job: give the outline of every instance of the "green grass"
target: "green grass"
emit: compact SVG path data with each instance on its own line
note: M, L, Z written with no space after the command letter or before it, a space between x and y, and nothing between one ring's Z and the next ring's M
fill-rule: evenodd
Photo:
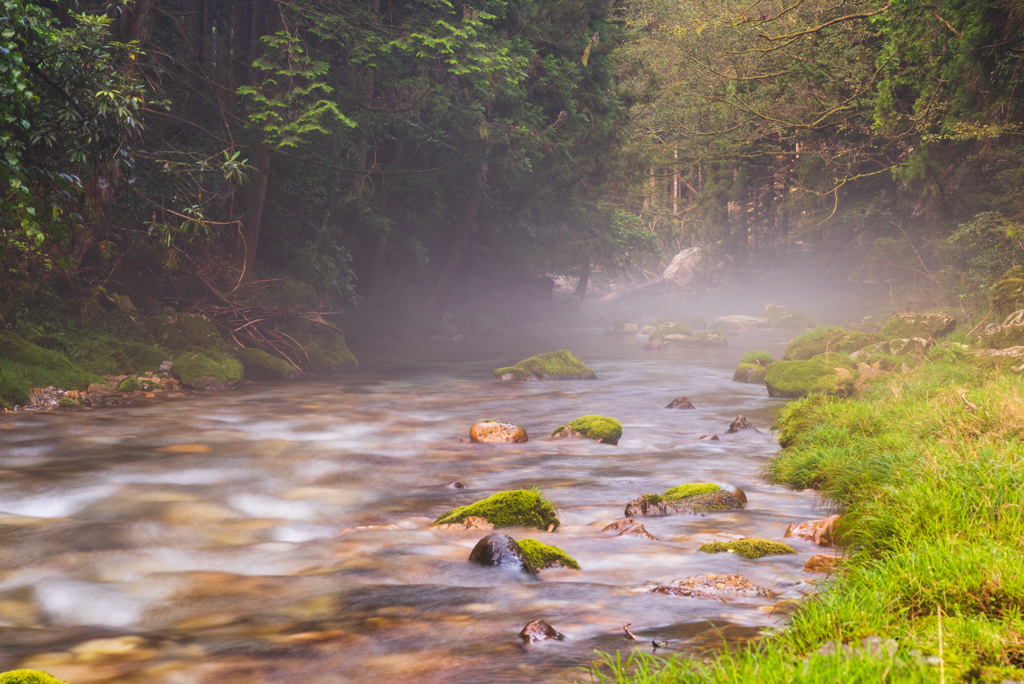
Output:
M817 490L823 507L842 514L837 535L846 559L824 590L799 604L785 629L711 658L661 660L639 654L627 659L611 655L595 663L594 679L603 682L939 682L940 618L945 682L1024 680L1024 565L1021 548L1024 537L1024 378L978 367L955 351L939 349L922 365L878 378L853 399L843 400L817 396L791 403L777 419L785 448L761 470L770 483ZM859 646L867 636L895 640L897 652L869 655ZM851 653L826 656L818 651L828 642L851 645Z
M747 364L754 364L762 366L766 366L776 361L772 354L766 351L754 350L745 353L742 357L740 362Z

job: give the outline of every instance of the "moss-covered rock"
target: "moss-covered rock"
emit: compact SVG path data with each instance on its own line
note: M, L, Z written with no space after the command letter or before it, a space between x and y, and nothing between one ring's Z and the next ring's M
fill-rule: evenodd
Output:
M768 367L765 382L770 396L796 398L818 393L823 393L836 396L850 396L854 393L856 376L844 368L833 368L817 361L780 361Z
M673 502L701 494L718 491L722 488L716 483L687 483L670 488L664 492L663 497L668 500Z
M943 313L907 313L894 316L882 326L881 334L888 340L899 338L939 338L952 332L958 324L954 316Z
M761 317L768 319L772 327L778 329L800 329L815 328L821 325L813 316L804 312L798 312L792 309L782 306L767 303L761 313Z
M543 530L556 529L560 523L553 503L545 499L539 490L525 490L521 489L496 493L487 498L468 505L455 508L441 515L434 521L435 525L460 523L468 517L473 516L485 519L497 528L510 527L532 527Z
M74 409L81 408L81 403L74 399L66 397L61 398L58 405L62 408Z
M559 547L545 544L535 539L520 539L518 543L526 558L536 569L540 570L548 568L565 567L577 570L581 569L579 563Z
M884 340L882 334L872 334L855 331L848 331L838 327L830 326L822 326L796 337L785 348L783 360L808 360L820 354L828 352L840 352L849 354Z
M616 445L621 437L622 431L622 424L614 418L596 415L589 415L580 417L568 424L556 428L552 433L552 437L573 437L584 438L608 444Z
M138 377L131 376L121 381L117 388L117 391L122 392L135 392L143 390L142 385Z
M695 512L718 512L732 510L740 510L744 508L744 502L734 493L726 490L715 484L713 489L686 496L673 495L679 498L672 499L673 505L679 506ZM702 488L711 483L702 483ZM666 491L666 499L668 494Z
M739 363L734 373L733 381L752 384L764 384L768 367L756 364L746 363Z
M60 680L46 672L28 669L19 669L0 673L0 684L67 684L64 680Z
M705 347L718 347L727 346L725 335L719 331L713 331L695 332L690 326L677 322L662 322L649 334L649 342L645 345L645 349L652 350L674 347L694 348Z
M268 380L290 377L298 373L297 369L290 363L257 348L248 348L236 347L230 349L230 354L242 364L245 378Z
M977 333L977 339L980 346L991 349L1003 349L1024 345L1024 310L1017 310L1006 317L1000 325L988 325Z
M640 327L636 321L629 319L615 319L605 329L604 334L608 336L633 336L639 333Z
M215 350L209 350L208 355L196 353L185 353L175 359L170 372L184 384L194 389L209 390L224 390L233 388L240 382L243 376L243 368L241 363L226 353Z
M358 361L349 349L343 335L339 333L332 334L316 334L311 337L311 342L307 345L305 350L309 360L309 369L314 372L324 372L344 369L358 365Z
M191 348L210 348L220 340L220 336L213 322L205 316L198 314L179 312L170 312L149 318L142 326L145 331L150 334L157 343L171 350L183 350Z
M499 368L494 371L494 377L499 380L531 381L536 380L557 380L596 379L596 374L568 350L561 350L553 352L544 353L523 360L511 367Z
M756 559L773 555L795 554L796 552L793 548L786 544L758 538L746 538L730 542L713 542L699 546L698 551L711 554L726 552L732 552L747 559Z

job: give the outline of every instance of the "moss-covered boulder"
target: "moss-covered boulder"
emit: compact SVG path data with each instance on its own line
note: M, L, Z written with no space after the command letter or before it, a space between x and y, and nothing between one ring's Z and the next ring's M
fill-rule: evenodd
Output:
M884 337L880 334L873 334L856 331L848 331L838 327L830 326L822 326L798 336L789 342L784 351L783 360L808 360L820 354L828 352L840 352L849 354L873 344L883 341Z
M556 530L560 523L554 504L543 497L539 490L525 490L521 489L495 493L487 498L468 505L455 508L441 515L434 521L434 525L454 524L459 523L472 515L485 519L497 528L512 527L532 527L543 530Z
M245 378L261 380L272 380L286 378L296 375L298 371L291 363L270 354L260 349L252 348L235 347L230 349L230 354L242 364Z
M339 333L312 334L311 340L305 348L306 353L309 359L309 369L314 372L328 372L358 366L358 361L354 355L349 349L343 335Z
M765 381L769 396L795 398L821 393L837 396L851 396L855 390L856 375L844 368L830 367L818 361L780 361L768 367Z
M493 373L494 377L499 380L527 381L546 380L563 380L596 379L596 374L568 350L560 350L553 352L543 353L523 360L510 367L496 369Z
M977 334L978 343L985 348L994 349L1003 349L1024 345L1024 310L1018 310L1006 317L1000 325L988 325Z
M730 542L714 542L702 545L698 549L698 551L711 554L726 552L731 552L748 559L756 559L773 555L796 554L795 550L787 544L758 538L746 538Z
M64 680L60 680L46 672L28 669L18 669L0 673L0 684L67 684Z
M783 306L771 304L766 304L761 313L761 317L768 319L772 328L781 329L805 329L818 327L820 324L813 316L804 312L799 312Z
M604 329L604 334L608 336L634 336L638 334L640 330L640 326L636 321L629 319L615 319Z
M14 333L0 333L0 408L11 408L17 405L26 405L29 401L32 388L50 386L63 389L85 389L92 383L101 381L101 377L82 369L62 354L27 341Z
M528 441L527 431L520 425L491 420L477 423L470 427L469 436L471 442L484 443L524 443Z
M762 329L768 329L772 327L770 321L765 318L743 315L729 315L716 318L709 323L710 328L718 330L729 330L736 331Z
M732 491L727 490L717 483L687 483L671 488L663 494L664 498L673 504L697 512L714 512L730 510L740 510L744 508L744 502Z
M148 318L142 325L143 330L152 336L157 343L171 350L182 350L192 348L208 348L213 346L221 339L216 327L210 319L200 314L177 312L169 312Z
M645 349L652 350L657 350L674 347L694 348L709 347L723 347L728 345L725 336L721 331L705 331L697 332L687 325L675 322L665 322L658 325L649 335L649 342L645 345Z
M751 384L764 384L768 367L755 364L739 363L734 373L733 381Z
M122 392L133 392L142 391L142 384L138 377L131 376L121 381L117 388L117 391Z
M551 437L562 437L583 438L607 444L616 445L621 437L622 431L622 424L614 418L596 415L589 415L580 417L568 424L556 428L552 433Z
M538 570L550 568L564 567L577 570L581 569L579 563L559 547L545 544L535 539L522 539L517 541L528 561Z
M468 560L472 563L484 566L513 566L535 576L537 570L529 560L519 543L510 536L500 533L492 533L478 541L472 550Z
M194 389L205 390L226 390L237 386L243 376L243 368L240 362L226 353L211 349L208 354L190 353L183 354L175 359L171 368L171 373L185 385Z
M996 316L1006 316L1019 309L1024 308L1024 266L1015 266L1003 274L999 281L993 284L990 290L990 298Z
M888 340L899 338L939 338L952 332L958 324L954 316L943 313L907 313L894 316L882 326L881 334Z

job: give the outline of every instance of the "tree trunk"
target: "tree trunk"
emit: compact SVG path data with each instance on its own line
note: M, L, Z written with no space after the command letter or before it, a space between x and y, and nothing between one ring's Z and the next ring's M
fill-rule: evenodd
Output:
M245 274L251 277L258 244L269 173L269 145L261 141L254 147L252 164L254 168L249 185L246 188L242 224L240 233L242 238L241 253L242 257L241 266Z
M591 272L591 260L589 256L583 256L581 262L581 275L573 295L579 300L580 306L584 302L587 290L590 272Z
M456 236L441 274L428 302L428 306L430 310L436 311L445 304L459 264L471 241L476 218L481 200L481 191L488 170L488 166L485 162L480 168L476 178L476 187L465 207Z

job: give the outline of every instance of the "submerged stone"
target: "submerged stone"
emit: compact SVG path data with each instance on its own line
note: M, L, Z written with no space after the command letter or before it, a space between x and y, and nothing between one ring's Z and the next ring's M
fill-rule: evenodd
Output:
M616 532L615 536L631 536L644 538L657 541L657 538L648 532L643 525L631 518L626 517L618 520L604 527L601 532Z
M736 419L730 424L729 429L725 432L728 434L732 434L749 429L758 432L757 428L742 415L738 415Z
M513 366L496 369L493 373L494 377L499 380L527 381L544 380L596 379L596 374L568 350L560 350L555 352L544 353L521 361Z
M521 426L514 424L496 421L482 421L471 426L469 433L471 442L484 443L524 443L528 441L527 431Z
M435 525L459 523L471 516L483 518L496 527L532 527L543 530L552 530L557 528L560 523L554 505L549 501L545 500L539 490L524 490L520 489L495 493L489 497L469 505L455 508L441 515L434 521Z
M694 405L691 402L686 396L679 396L672 400L666 407L670 409L681 409L685 410L690 409L695 409Z
M745 538L730 542L712 542L699 546L698 551L711 554L726 552L731 552L748 559L757 559L768 556L775 555L795 554L796 552L793 548L786 544L758 538Z
M614 418L596 415L589 415L580 417L568 424L556 428L552 433L551 437L562 437L583 438L607 444L616 445L621 437L622 431L622 424Z
M520 639L527 643L532 643L550 640L563 640L565 636L556 630L544 620L536 620L529 623L523 628L519 634Z
M771 593L765 588L754 584L747 579L737 574L701 574L669 582L652 588L649 593L663 594L709 600L718 600L723 601L729 598L745 596L767 596Z
M518 543L510 536L499 533L492 533L481 539L473 548L468 560L473 563L484 566L512 566L531 574L536 574L536 570L526 557Z

